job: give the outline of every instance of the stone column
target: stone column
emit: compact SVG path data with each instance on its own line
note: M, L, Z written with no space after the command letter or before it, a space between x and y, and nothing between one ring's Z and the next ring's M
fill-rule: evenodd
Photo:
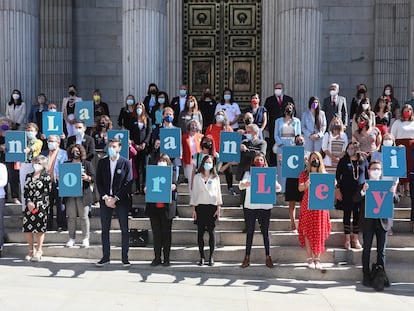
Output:
M299 115L307 108L308 100L310 96L317 95L319 91L319 87L321 60L322 18L322 13L318 10L319 4L319 0L294 0L290 1L278 0L277 5L276 27L274 31L276 32L275 71L275 80L284 82L286 93L292 96L295 102Z
M5 113L5 105L10 99L10 94L13 89L17 89L21 90L23 99L27 106L28 112L38 89L39 67L39 50L38 37L39 29L38 24L39 4L39 0L22 0L18 1L12 0L4 0L0 2L0 40L1 44L0 51L0 101L1 105L0 112Z
M40 91L45 93L50 102L55 102L59 108L63 97L67 95L66 91L68 84L73 83L72 76L72 0L40 0Z
M410 1L410 21L409 40L409 51L414 51L414 2ZM414 55L411 53L408 54L409 60L408 87L408 91L409 93L411 89L414 85Z
M183 5L182 1L169 0L168 2L167 15L168 34L167 39L167 73L166 90L170 98L177 95L179 85L183 82L183 36L182 13Z
M375 27L374 50L374 89L372 93L380 95L385 84L393 84L395 96L402 105L407 99L409 94L407 88L408 80L409 60L412 56L409 49L410 45L410 14L412 19L410 12L410 3L413 1L405 0L376 0L375 7Z
M167 77L166 54L166 30L167 0L154 0L150 1L142 0L123 0L122 13L122 23L123 31L122 35L123 53L123 85L124 95L132 94L138 99L143 99L146 94L148 84L152 82L156 83L160 89L165 90Z

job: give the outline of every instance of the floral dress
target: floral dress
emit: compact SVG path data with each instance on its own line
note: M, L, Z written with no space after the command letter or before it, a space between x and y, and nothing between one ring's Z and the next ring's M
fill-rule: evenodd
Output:
M26 205L23 215L23 232L34 232L32 233L46 232L47 224L47 217L50 206L50 196L52 185L51 177L48 173L44 172L36 179L33 178L34 173L27 174L24 190L24 196L26 203L33 202L36 208L30 211Z
M301 205L300 211L298 228L299 240L301 247L305 247L305 237L307 237L310 243L313 254L319 254L325 252L325 241L329 236L331 230L331 226L329 214L329 211L325 210L308 210L308 203L309 193L308 189L305 189ZM302 172L299 177L299 184L304 183L308 180L309 176L307 172Z

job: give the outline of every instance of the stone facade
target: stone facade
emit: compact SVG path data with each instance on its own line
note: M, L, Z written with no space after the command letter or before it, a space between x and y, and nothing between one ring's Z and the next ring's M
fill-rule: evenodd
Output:
M38 92L42 91L49 95L51 101L59 103L66 94L67 83L77 84L79 95L90 100L94 88L102 89L103 99L110 105L111 115L116 116L122 106L126 95L132 93L140 100L144 98L149 83L154 82L169 93L170 97L175 96L182 77L182 37L180 31L182 18L181 1L175 0L77 0L67 1L27 0L15 1L21 4L21 8L14 6L15 0L5 0L0 8L0 37L3 43L0 48L0 100L1 106L0 113L4 113L6 103L13 88L21 89L26 102L30 104ZM410 86L414 83L414 65L412 49L414 45L414 2L407 0L291 0L285 9L285 1L262 0L263 7L262 84L261 94L263 98L272 94L274 82L281 81L286 83L286 93L294 96L300 111L306 106L308 97L315 94L322 98L327 96L329 83L336 82L340 83L341 93L351 100L359 83L367 83L370 97L377 99L385 83L394 84L396 97L402 102L408 98ZM15 15L33 26L27 29L13 27L9 21ZM285 45L281 50L278 44L301 35L305 37L289 50ZM138 51L133 62L128 64L126 47ZM138 28L127 28L132 21L126 10L135 9L135 22ZM22 47L31 46L25 53L14 53L9 51L18 50ZM51 9L51 2L62 3ZM37 33L40 40L31 42ZM138 33L131 37L133 29ZM25 64L30 60L22 69L18 64ZM24 38L25 42L13 39Z

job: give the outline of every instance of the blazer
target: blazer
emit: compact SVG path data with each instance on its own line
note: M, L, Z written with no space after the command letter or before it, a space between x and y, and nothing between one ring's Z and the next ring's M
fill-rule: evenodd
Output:
M132 181L132 172L131 165L130 161L120 155L116 164L114 175L112 182L112 196L120 199L115 203L121 205L130 204L130 197ZM101 200L104 195L111 196L110 192L111 184L110 157L106 157L99 160L97 167L96 174L96 184Z
M173 124L174 126L178 126L179 121L180 109L180 98L181 97L177 96L173 98L168 106L172 108L174 111L174 117Z
M139 129L138 124L138 120L135 119L132 124L132 126L130 130L130 139L134 141L134 143L139 144L145 143L147 147L148 146L150 142L152 131L152 122L151 118L147 115L147 124L141 129Z
M342 121L345 126L349 125L348 124L348 116L346 98L342 96L337 95L335 106L335 109L332 105L331 98L331 96L326 97L323 101L323 104L322 109L325 113L327 123L329 127L329 125L334 116L337 117L341 118Z
M237 168L236 180L241 180L244 174L250 167L251 162L257 152L261 152L266 155L267 143L267 142L258 138L254 140L248 140L246 139L242 141L242 144L246 146L247 150L243 152L241 152L240 162Z
M165 203L165 207L163 209L165 213L165 215L168 220L172 220L176 215L177 207L178 192L176 190L172 191L172 199L171 203ZM158 208L156 207L156 203L147 203L145 209L145 215L149 217L157 216L156 212Z
M67 153L67 151L63 149L59 148L55 161L54 169L53 170L54 182L58 181L56 179L56 178L59 174L59 164L63 163L68 160ZM48 157L49 153L49 150L43 150L41 154L47 157Z
M186 165L190 165L192 162L192 158L190 141L190 137L188 133L186 133L182 135L182 160ZM200 145L202 139L204 135L200 133L196 133L194 136L195 143L196 149L196 153L201 152L202 149Z
M282 146L286 144L286 139L282 137L282 130L284 122L284 117L280 117L275 121L275 125L274 136L277 146ZM299 118L293 117L293 121L294 133L295 136L301 134L301 122ZM294 138L289 138L290 141L292 146L294 143Z
M92 161L93 158L95 153L95 144L94 139L90 136L85 134L82 141L82 146L85 148L86 152L86 160L91 161ZM68 136L66 147L67 148L72 145L75 144L76 144L76 136L74 135L69 137Z
M267 98L265 102L264 106L267 110L268 118L268 126L270 135L273 139L275 138L271 136L273 135L274 131L275 120L279 118L284 116L284 108L287 103L290 102L294 104L293 98L287 95L282 94L282 105L279 105L278 101L275 95L273 95Z

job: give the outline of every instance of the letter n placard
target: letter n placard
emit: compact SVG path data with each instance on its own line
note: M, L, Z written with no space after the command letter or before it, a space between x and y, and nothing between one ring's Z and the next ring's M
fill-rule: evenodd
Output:
M276 168L273 167L267 168L251 167L251 204L276 204Z
M309 210L334 210L334 198L335 178L335 174L314 173L310 173L310 181L308 207Z
M42 113L42 128L43 134L47 137L50 135L58 135L58 136L62 135L63 129L63 119L62 112L51 112L45 111L43 112Z
M94 106L93 101L84 101L80 102L76 102L75 107L75 113L76 119L81 120L85 122L86 127L92 127L94 124Z
M406 150L405 146L398 147L388 146L382 146L383 165L383 175L385 176L400 177L405 178L407 174L406 159Z
M282 150L282 176L288 178L298 178L299 174L303 171L304 167L304 146L284 146Z
M393 218L393 206L394 208L393 199L393 194L390 190L393 185L393 181L383 180L378 181L367 181L369 187L366 192L365 209L365 218Z
M146 175L146 191L145 202L150 203L148 202L157 203L157 202L164 203L171 203L172 199L172 193L171 189L172 179L172 166L166 166L148 165Z
M82 180L81 176L82 170L81 163L60 163L59 166L59 197L78 197L83 196L82 185Z
M6 151L5 158L6 162L26 162L26 153L23 151L26 147L26 133L23 131L6 131L5 136L5 145Z
M181 157L181 129L179 128L160 128L160 152L163 153L167 154L171 159L174 158Z
M220 134L220 162L240 162L240 148L242 136L238 133L234 132L229 132L221 131Z
M120 155L125 158L129 160L129 131L127 130L108 130L108 142L107 146L109 145L109 141L114 138L118 139L120 140L122 145L121 148Z

